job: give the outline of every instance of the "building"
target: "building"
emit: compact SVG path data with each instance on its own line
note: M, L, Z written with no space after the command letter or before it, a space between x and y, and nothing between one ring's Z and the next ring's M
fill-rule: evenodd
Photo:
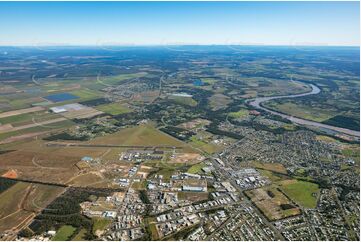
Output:
M182 188L183 191L199 192L206 192L207 190L207 188L205 187L195 186L183 185Z
M110 218L115 218L117 214L117 212L113 211L106 211L103 213L103 217Z

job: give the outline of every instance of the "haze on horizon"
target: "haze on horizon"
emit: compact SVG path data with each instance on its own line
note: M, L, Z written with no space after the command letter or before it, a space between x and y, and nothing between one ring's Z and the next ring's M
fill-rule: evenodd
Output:
M235 45L267 45L360 46L359 2L0 2L0 46L37 45L163 45L216 44Z

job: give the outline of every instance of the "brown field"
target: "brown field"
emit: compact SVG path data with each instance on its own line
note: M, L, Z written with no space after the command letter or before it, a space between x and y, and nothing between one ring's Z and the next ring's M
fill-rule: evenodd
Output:
M27 179L37 181L52 182L63 183L78 172L78 170L74 165L79 161L79 157L73 157L56 155L49 153L43 153L24 151L13 151L0 155L0 166L4 169L16 169L18 177L23 179Z
M143 92L136 94L132 97L133 101L148 102L153 102L159 95L159 91L145 91L147 92Z
M194 202L206 200L208 199L208 192L178 192L178 199L183 200L188 200L192 202Z
M22 114L34 112L41 111L45 109L39 106L38 107L34 107L23 109L16 110L0 113L0 118L8 117L17 115Z
M48 206L52 201L65 191L65 188L61 187L52 186L37 184L38 185L33 185L33 189L31 189L30 193L29 193L27 198L23 205L26 210L34 211L35 212L39 212L44 208Z
M291 216L297 215L301 213L300 209L291 203L288 198L275 188L275 187L269 186L271 187L265 187L247 191L245 193L270 221L281 219ZM282 206L289 206L286 208L282 208Z
M208 99L210 105L214 111L225 108L232 102L230 98L222 94L217 94L219 93L215 94Z
M104 179L99 174L93 173L84 173L86 174L81 174L70 179L67 183L68 184L76 186L94 186L95 184L102 183Z
M67 120L66 118L60 117L62 118L57 118L40 122L35 122L28 124L15 127L10 127L12 128L6 127L4 130L0 129L0 133L12 132L17 131L34 127L39 126L45 126L49 124L56 123ZM2 125L5 126L7 125Z
M287 174L287 170L286 169L282 164L278 163L269 163L253 162L252 164L257 168L258 168L271 171L280 173L285 174Z
M37 213L43 209L49 204L58 196L64 191L64 188L57 187L53 186L41 185L22 182L15 183L16 184L0 194L0 231L4 231L9 230L17 231L25 226L30 223Z
M210 121L205 119L201 119L200 118L187 122L183 123L177 126L178 127L186 129L193 129L199 127L206 126L204 125L209 125L210 123Z
M108 144L124 145L153 146L171 146L182 147L185 151L192 152L190 151L196 152L190 146L183 142L173 137L158 130L150 125L140 125L135 127L127 128L123 129L115 133L100 137L98 137L90 141L85 142L91 144L101 144L99 145Z
M67 118L72 119L76 118L79 119L88 118L101 114L103 114L103 112L90 107L87 107L80 110L68 111L60 114L63 116Z
M14 142L22 140L31 138L48 133L50 131L47 131L43 132L35 132L21 135L13 136L12 136L1 141L0 140L0 144L5 144Z
M10 124L3 124L5 125L0 125L0 133L3 132L8 132L10 129L10 132L13 128L14 127Z
M170 159L169 163L182 163L193 164L198 163L204 160L205 158L205 157L199 154L195 153L186 153L182 154L178 154L174 155L174 157Z

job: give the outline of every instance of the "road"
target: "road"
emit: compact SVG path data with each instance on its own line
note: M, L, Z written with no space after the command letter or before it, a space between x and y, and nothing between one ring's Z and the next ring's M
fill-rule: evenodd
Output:
M361 132L348 129L342 128L321 123L300 118L295 117L272 110L265 107L261 104L263 103L271 100L287 98L293 98L302 97L310 95L316 95L320 93L322 91L316 85L310 84L310 87L313 89L309 92L300 94L288 95L278 96L266 97L262 97L256 98L250 101L249 104L255 108L263 110L275 115L277 115L287 119L297 124L302 125L314 126L314 127L326 129L353 136L360 137L360 133Z

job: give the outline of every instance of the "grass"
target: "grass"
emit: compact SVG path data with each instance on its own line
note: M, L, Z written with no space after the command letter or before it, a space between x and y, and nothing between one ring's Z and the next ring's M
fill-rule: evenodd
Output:
M129 128L126 128L112 134L96 138L89 142L93 144L106 144L129 145L152 146L158 146L156 145L162 146L164 145L181 147L185 150L190 152L197 153L188 145L179 140L164 133L158 130L150 125L140 125Z
M57 232L53 239L51 240L56 241L65 241L69 239L75 231L77 229L69 225L63 225Z
M105 229L112 221L113 220L102 218L98 218L94 217L93 219L92 217L93 225L92 230L93 234L97 233L95 232L99 230L101 231Z
M52 113L40 112L36 112L34 113L26 113L12 116L1 118L0 119L0 125L5 124L11 123L14 127L20 126L22 125L29 124L33 122L33 118L36 122L40 122L57 118L61 117L62 116Z
M70 93L79 97L83 100L94 99L94 98L101 97L102 94L100 92L88 89L79 89L81 90L77 90L70 92Z
M74 237L72 240L73 241L84 241L85 239L86 231L87 233L86 229L81 229Z
M125 80L128 80L134 78L138 78L146 76L148 74L145 72L137 72L139 73L123 74L112 76L102 76L99 78L99 82L105 84L109 85L114 84L120 83L121 82Z
M217 152L219 149L219 147L215 145L207 143L197 138L197 136L192 136L190 139L190 144L195 147L198 148L207 153L210 154Z
M197 101L190 97L183 97L173 96L168 98L170 99L168 100L174 101L176 103L183 105L185 105L193 107L197 106Z
M335 116L337 114L332 111L324 109L302 105L299 105L291 102L283 103L277 103L272 101L264 104L266 107L270 107L272 109L297 117L305 119L314 121L319 122L325 121Z
M187 172L189 173L196 174L202 171L201 170L201 169L206 166L205 165L204 163L199 163L197 164L196 164L190 167Z
M26 193L26 189L31 185L28 183L19 182L14 185L0 194L0 218L2 218L18 210L19 208L20 203L24 197Z
M118 103L112 103L110 104L100 105L95 107L97 110L102 111L109 114L113 115L117 115L125 113L129 113L132 110L122 104Z
M249 115L249 111L246 109L240 109L239 111L235 112L233 112L229 113L229 116L233 118L243 118L248 116Z
M294 201L300 205L307 208L315 208L317 204L318 195L320 190L318 185L314 183L304 181L296 180L288 180L280 182L280 183L282 191Z
M293 206L287 209L282 209L281 205L291 205L291 203L287 197L283 193L278 190L276 186L273 185L271 186L246 191L246 195L251 198L252 202L258 207L269 220L276 220L299 214L301 210L297 207Z
M286 169L282 164L278 163L269 163L253 162L253 165L257 168L262 169L279 173L286 174L287 174L287 170Z

